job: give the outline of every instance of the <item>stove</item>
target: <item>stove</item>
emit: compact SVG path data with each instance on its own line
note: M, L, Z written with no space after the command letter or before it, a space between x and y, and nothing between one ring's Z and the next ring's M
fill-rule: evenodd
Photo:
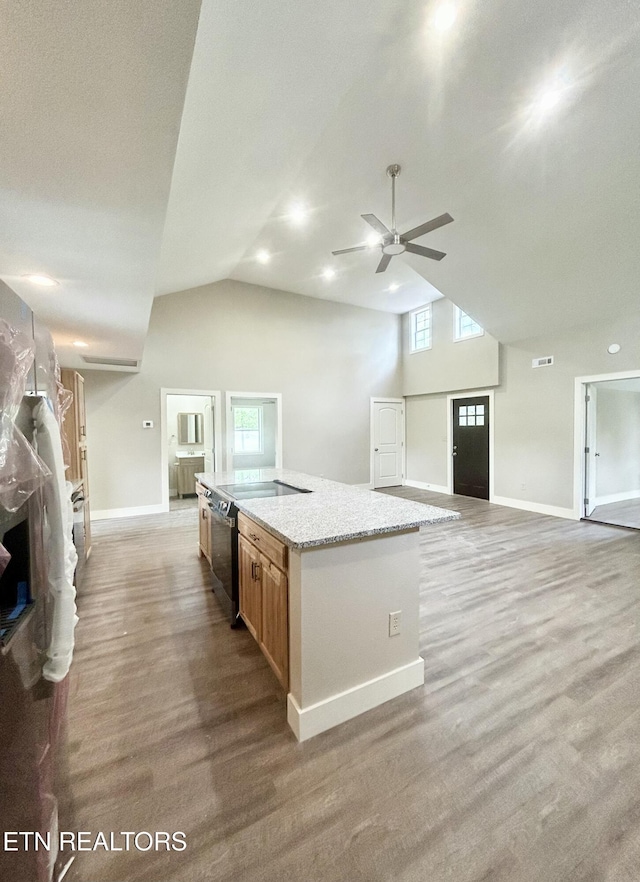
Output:
M213 590L230 620L232 627L240 627L243 623L239 616L238 530L237 523L238 510L234 501L261 498L271 498L312 492L305 489L298 488L277 480L264 482L240 483L218 486L209 492L208 501L211 514L211 561Z

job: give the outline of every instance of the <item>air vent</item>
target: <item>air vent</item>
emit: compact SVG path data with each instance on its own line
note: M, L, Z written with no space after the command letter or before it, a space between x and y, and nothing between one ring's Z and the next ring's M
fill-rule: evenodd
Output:
M550 356L537 358L532 360L532 367L536 368L554 365L554 357Z
M82 356L84 362L97 365L137 368L139 364L138 360L119 358L98 357Z

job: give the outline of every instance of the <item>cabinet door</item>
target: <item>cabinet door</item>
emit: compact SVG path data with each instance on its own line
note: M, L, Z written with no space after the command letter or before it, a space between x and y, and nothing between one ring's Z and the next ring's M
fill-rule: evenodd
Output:
M260 555L256 548L241 535L238 543L239 587L239 611L249 631L259 643L261 642L262 620L262 586L260 574Z
M210 513L207 501L201 496L198 497L199 509L199 550L200 556L204 555L210 561Z
M289 655L288 636L288 583L287 576L264 556L260 554L260 567L262 579L262 631L260 645L273 670L284 688L288 690L288 659Z

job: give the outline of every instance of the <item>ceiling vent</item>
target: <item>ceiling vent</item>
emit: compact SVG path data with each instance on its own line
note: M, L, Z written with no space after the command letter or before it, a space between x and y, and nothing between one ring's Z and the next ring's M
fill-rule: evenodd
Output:
M532 360L532 367L536 368L554 365L554 357L550 356L537 358Z
M113 367L118 367L137 368L139 364L138 360L122 358L94 357L87 356L82 356L84 363Z

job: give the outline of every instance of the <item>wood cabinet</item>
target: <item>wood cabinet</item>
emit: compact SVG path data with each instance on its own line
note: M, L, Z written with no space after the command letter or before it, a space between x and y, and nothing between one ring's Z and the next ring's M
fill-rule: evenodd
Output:
M198 498L199 538L199 556L205 556L211 565L211 512L209 507L206 488L201 483L196 483L195 487Z
M247 627L256 640L281 684L288 690L289 659L288 626L288 604L287 547L274 536L241 513L238 518L239 540L239 591L240 613Z
M63 422L62 431L69 462L66 478L74 484L74 490L84 498L83 520L84 532L84 549L85 559L89 556L91 549L90 505L87 454L86 419L84 388L84 378L76 371L69 369L61 369L61 381L64 387L72 393L72 401L66 412Z
M196 492L195 485L195 474L204 471L204 456L190 456L186 457L178 457L176 461L177 485L177 494L181 499L186 495L191 495Z

